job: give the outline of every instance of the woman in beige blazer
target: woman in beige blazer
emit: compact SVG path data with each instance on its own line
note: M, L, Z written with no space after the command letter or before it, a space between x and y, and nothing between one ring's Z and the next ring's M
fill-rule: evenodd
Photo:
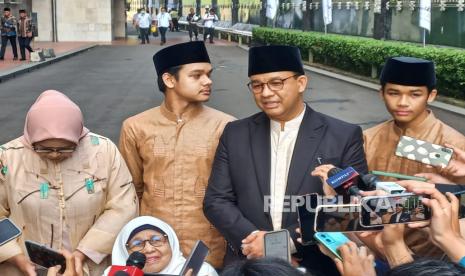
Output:
M124 225L138 214L138 202L130 173L116 146L107 138L91 133L83 124L83 117L80 108L63 94L57 91L49 90L40 95L27 114L24 131L24 135L0 147L0 218L8 217L23 230L20 238L0 246L0 275L36 275L35 268L26 256L24 241L31 240L58 250L65 249L73 253L77 267L82 267L86 275L100 275L110 262L109 254L117 234Z

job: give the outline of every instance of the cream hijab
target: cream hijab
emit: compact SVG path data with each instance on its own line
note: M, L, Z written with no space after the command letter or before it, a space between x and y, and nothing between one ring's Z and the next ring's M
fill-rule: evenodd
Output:
M112 252L112 265L125 265L129 255L126 246L129 236L133 230L143 225L149 224L157 227L165 233L168 237L169 244L172 252L172 257L168 265L161 271L157 274L166 274L179 275L186 260L183 256L180 247L179 241L176 234L170 225L159 219L149 216L140 216L130 221L122 228L115 241ZM208 263L204 263L198 275L201 276L216 276L218 275L214 269ZM107 269L104 275L107 275L109 269Z

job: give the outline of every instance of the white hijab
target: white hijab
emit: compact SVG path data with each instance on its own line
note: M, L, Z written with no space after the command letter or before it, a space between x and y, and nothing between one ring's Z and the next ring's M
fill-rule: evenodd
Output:
M176 234L170 225L159 219L149 216L140 216L130 221L122 228L115 241L112 252L112 265L120 265L124 266L129 256L126 246L129 236L134 229L143 225L149 224L157 227L165 233L168 237L169 244L172 252L172 256L169 264L161 271L157 273L162 274L166 274L179 275L186 260L183 256L180 247L179 241ZM218 276L213 267L206 263L204 263L198 275ZM110 271L107 269L104 274L105 276Z

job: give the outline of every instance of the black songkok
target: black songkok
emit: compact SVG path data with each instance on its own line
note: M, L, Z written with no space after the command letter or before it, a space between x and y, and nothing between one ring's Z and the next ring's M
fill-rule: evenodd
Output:
M410 57L394 57L388 59L381 73L380 82L383 86L387 83L409 86L426 86L430 89L434 89L436 85L436 79L434 62L422 59Z
M192 63L210 63L209 56L203 41L197 41L195 42L190 42L178 44L171 46L165 48L159 51L153 56L153 60L156 70L158 76L162 75L169 69L173 67L179 66Z
M248 77L249 76L266 73L284 71L291 71L299 73L303 75L305 74L302 63L300 51L296 46L273 45L271 46L266 46L254 47L249 50Z

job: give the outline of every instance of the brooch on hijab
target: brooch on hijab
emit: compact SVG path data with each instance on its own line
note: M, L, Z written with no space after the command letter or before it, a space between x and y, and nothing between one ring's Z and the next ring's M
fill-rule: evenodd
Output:
M40 194L40 199L46 199L48 198L49 188L50 190L49 183L47 182L42 182L44 183L40 183L40 190L39 188Z
M85 181L86 191L87 189L88 194L93 194L95 192L94 185L94 180L91 178L86 178Z
M7 176L6 175L8 172L8 167L6 166L2 166L0 171L3 176Z

